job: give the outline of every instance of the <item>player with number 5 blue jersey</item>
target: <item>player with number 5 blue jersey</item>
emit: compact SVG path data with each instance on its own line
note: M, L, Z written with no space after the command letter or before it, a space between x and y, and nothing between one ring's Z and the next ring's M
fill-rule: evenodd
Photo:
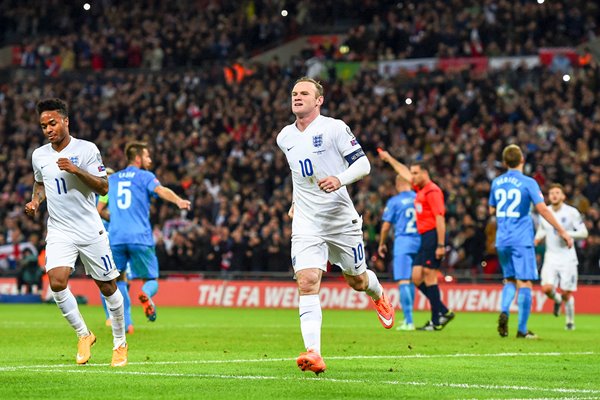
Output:
M158 261L156 257L151 225L149 220L150 204L151 197L156 196L175 204L181 209L190 209L190 202L181 198L170 189L162 186L153 173L149 171L152 161L146 143L140 142L127 143L125 150L129 165L124 169L113 174L109 178L109 198L108 205L110 220L110 241L114 259L118 269L123 276L129 262L133 278L140 278L146 280L138 297L144 309L145 314L149 321L154 321L156 317L156 311L152 298L158 290Z
M509 145L502 151L503 161L508 170L506 173L494 179L492 183L489 200L490 213L496 217L497 228L496 239L496 245L499 261L502 267L504 278L504 284L501 303L501 312L498 322L498 331L501 337L508 336L508 324L509 310L517 290L519 291L517 301L519 312L519 318L517 338L536 339L536 335L526 328L531 308L532 299L531 294L532 280L537 280L538 276L534 246L534 227L530 212L531 204L533 204L542 217L546 219L566 242L570 248L573 244L573 240L556 220L545 204L543 196L537 182L523 174L524 158L520 148L515 145Z

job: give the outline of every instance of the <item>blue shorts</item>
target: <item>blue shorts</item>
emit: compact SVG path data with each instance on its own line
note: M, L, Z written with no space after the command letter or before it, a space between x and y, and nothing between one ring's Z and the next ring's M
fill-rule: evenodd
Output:
M441 259L437 259L435 253L437 246L437 233L436 228L428 231L421 234L421 244L419 249L413 261L413 266L421 266L426 268L435 269L439 269L441 264Z
M504 278L515 278L522 281L537 280L539 279L537 268L535 253L535 250L533 246L508 246L506 247L497 247L497 252L502 269Z
M119 244L117 245L111 245L111 249L116 266L120 272L126 271L128 262L129 263L132 278L155 279L159 277L159 268L154 246L150 246L137 244Z

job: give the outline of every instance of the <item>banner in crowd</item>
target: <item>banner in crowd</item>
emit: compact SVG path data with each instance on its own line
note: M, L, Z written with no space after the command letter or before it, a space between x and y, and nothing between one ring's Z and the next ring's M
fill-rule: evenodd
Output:
M158 293L155 298L157 304L171 306L227 307L255 308L297 308L298 304L297 288L295 282L198 280L161 280ZM499 311L502 286L498 284L440 284L442 297L449 308L459 312L470 311L495 312ZM372 307L370 299L366 294L355 291L342 282L323 282L320 295L323 308L330 309L353 309L357 310L368 309ZM580 285L576 298L576 308L578 313L600 313L600 304L597 300L600 290L599 285ZM86 297L89 304L100 305L100 294L92 279L70 279L71 290L76 295ZM532 291L533 303L532 308L533 312L552 312L553 303L542 292L538 286ZM14 279L2 278L0 282L0 294L16 293L16 284ZM384 287L392 303L399 309L398 286L385 282ZM424 310L428 308L428 303L425 297L417 291L415 302L415 309ZM137 295L141 288L142 281L133 281L130 290L134 304L138 304ZM516 301L512 308L517 311Z

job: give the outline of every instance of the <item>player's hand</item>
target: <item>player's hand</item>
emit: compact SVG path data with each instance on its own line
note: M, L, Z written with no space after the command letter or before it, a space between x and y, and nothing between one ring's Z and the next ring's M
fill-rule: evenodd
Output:
M534 239L534 246L538 246L542 241L542 239Z
M390 153L380 148L377 148L377 153L378 151L379 156L383 161L388 162L391 158Z
M39 202L36 200L32 200L25 205L25 213L30 216L34 216L37 211L37 210L39 207Z
M387 253L387 245L385 244L380 244L378 248L378 253L381 258L385 258L385 257Z
M319 188L324 191L328 193L332 192L339 189L341 187L341 183L339 179L337 177L333 176L329 176L325 178L318 181Z
M191 210L191 203L189 200L185 200L181 199L177 201L177 205L179 209Z
M74 173L76 172L78 167L73 164L68 158L60 158L57 160L57 164L59 169L70 173Z
M446 252L445 247L437 247L435 251L435 253L436 259L440 259L444 258Z
M574 242L573 238L569 236L567 232L563 230L560 234L561 238L565 241L568 248L572 248L574 244Z

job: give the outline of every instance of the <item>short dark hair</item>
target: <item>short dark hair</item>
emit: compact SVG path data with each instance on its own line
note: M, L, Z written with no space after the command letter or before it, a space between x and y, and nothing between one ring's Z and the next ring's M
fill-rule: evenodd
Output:
M548 190L549 192L552 188L553 189L557 188L561 190L563 194L566 194L563 185L559 183L553 183L549 185Z
M428 174L429 172L429 168L428 163L423 160L417 160L419 161L414 161L410 163L410 167L414 166L418 166L420 169L426 171Z
M502 154L503 162L510 168L514 168L518 166L521 162L523 158L523 154L520 148L516 144L512 144L504 148Z
M127 158L128 162L130 162L134 161L136 156L141 156L143 151L143 150L148 148L148 146L146 142L137 141L133 141L126 144L125 149L125 154Z
M68 116L68 106L66 102L61 99L57 98L49 98L45 99L39 101L36 106L36 109L39 115L40 114L45 111L56 111L64 117L67 118Z

